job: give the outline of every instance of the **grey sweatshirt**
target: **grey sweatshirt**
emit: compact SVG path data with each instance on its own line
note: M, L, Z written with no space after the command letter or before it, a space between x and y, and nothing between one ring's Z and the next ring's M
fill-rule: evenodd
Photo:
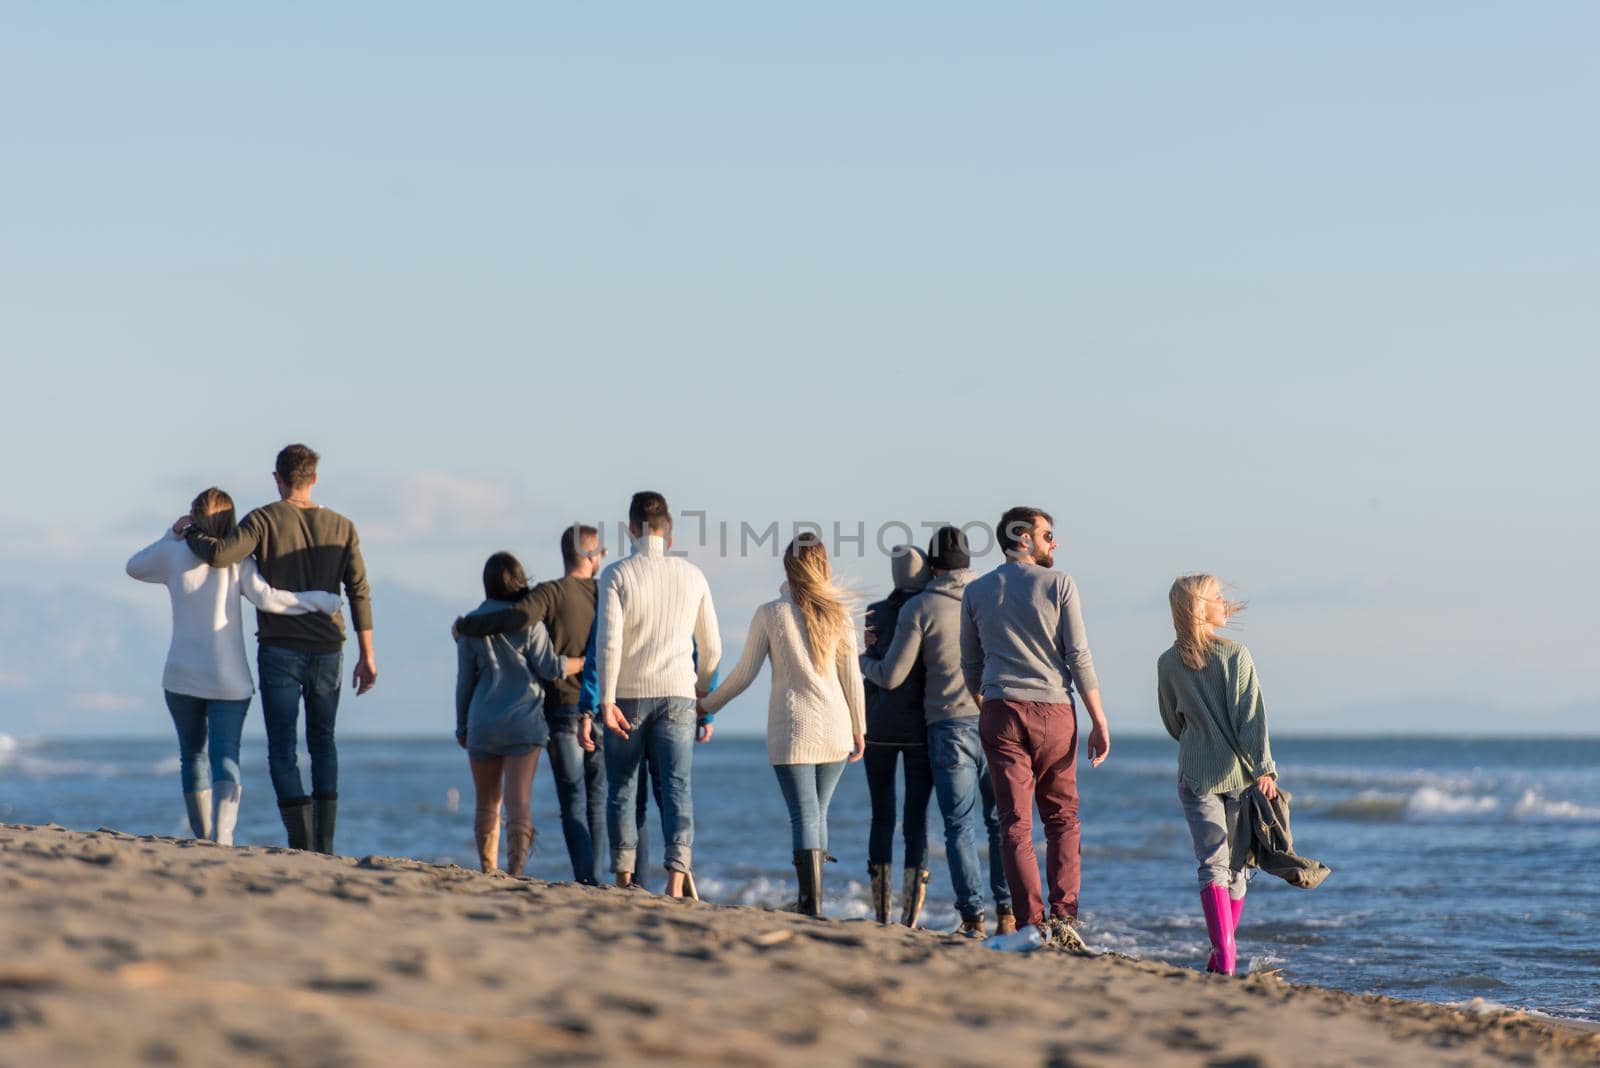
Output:
M1099 689L1082 619L1077 589L1071 575L1031 563L1010 560L966 586L960 629L961 665L968 689L986 700L1007 700L1062 704L1069 703L1074 684L1083 693Z
M977 573L964 569L934 577L923 590L902 607L892 643L881 659L861 656L861 671L867 680L888 690L901 685L920 661L926 673L923 694L924 717L928 723L978 715L978 709L969 692L961 666L960 637L963 593Z

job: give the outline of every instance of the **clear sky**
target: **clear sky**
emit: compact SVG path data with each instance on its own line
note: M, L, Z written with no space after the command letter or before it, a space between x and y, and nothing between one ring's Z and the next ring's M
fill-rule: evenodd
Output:
M1171 640L1164 591L1179 571L1215 570L1252 603L1246 628L1277 730L1594 731L1600 718L1593 548L1599 541L1600 254L1599 7L1551 3L1352 3L1315 13L1268 5L874 4L8 5L0 17L0 323L7 491L0 500L0 733L166 731L159 690L165 598L123 576L122 564L209 483L261 504L277 447L301 439L324 453L320 499L358 521L374 582L380 688L341 711L342 731L449 729L449 616L476 603L482 557L508 546L549 577L563 523L622 516L630 491L650 487L718 522L868 524L866 556L847 545L843 568L864 595L885 593L888 566L870 542L880 523L986 520L1018 501L1053 510L1064 541L1058 561L1078 578L1113 729L1154 730L1153 660ZM770 554L722 554L689 547L711 576L732 648L780 575ZM766 700L760 686L725 717L730 728L760 729Z

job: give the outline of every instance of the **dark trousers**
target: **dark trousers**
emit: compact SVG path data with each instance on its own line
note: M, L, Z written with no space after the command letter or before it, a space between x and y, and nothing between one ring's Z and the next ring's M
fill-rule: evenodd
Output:
M306 716L306 743L311 766L312 793L317 799L332 800L338 797L338 768L335 728L342 674L342 653L310 653L278 646L261 646L258 651L258 674L268 746L269 773L280 806L305 801L306 795L298 764L297 747L300 706L303 700Z
M905 782L904 808L900 815L904 840L904 867L921 869L927 866L927 815L934 784L927 746L867 743L864 761L871 805L871 822L869 836L869 865L893 865L893 840L897 814L897 765L903 758Z

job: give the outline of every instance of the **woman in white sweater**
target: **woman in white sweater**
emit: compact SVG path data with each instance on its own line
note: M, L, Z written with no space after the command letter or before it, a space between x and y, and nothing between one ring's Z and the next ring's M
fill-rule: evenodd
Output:
M241 591L259 610L279 614L332 613L340 607L338 594L319 591L296 593L273 590L260 576L251 557L227 567L213 568L194 555L183 538L170 531L132 556L125 567L131 578L167 586L174 625L163 677L166 702L178 733L181 779L193 835L231 846L241 793L238 761L243 722L255 687L247 662L242 626ZM189 515L194 525L219 538L229 535L235 526L234 504L228 494L214 486L196 496Z
M771 657L773 676L767 727L768 753L789 811L798 888L797 912L813 916L821 915L822 867L828 845L827 814L830 800L847 762L859 762L865 749L864 690L857 659L855 631L846 598L833 582L827 553L818 539L802 538L790 543L783 556L787 580L780 597L757 608L739 663L714 692L700 700L700 716L704 723L754 681L764 661Z

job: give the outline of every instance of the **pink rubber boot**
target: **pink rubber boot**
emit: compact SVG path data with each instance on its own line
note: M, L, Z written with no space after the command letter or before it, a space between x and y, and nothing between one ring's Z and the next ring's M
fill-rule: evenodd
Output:
M1208 933L1213 949L1208 964L1208 972L1233 975L1236 962L1236 953L1233 935L1232 907L1226 887L1212 885L1201 889L1201 897Z

